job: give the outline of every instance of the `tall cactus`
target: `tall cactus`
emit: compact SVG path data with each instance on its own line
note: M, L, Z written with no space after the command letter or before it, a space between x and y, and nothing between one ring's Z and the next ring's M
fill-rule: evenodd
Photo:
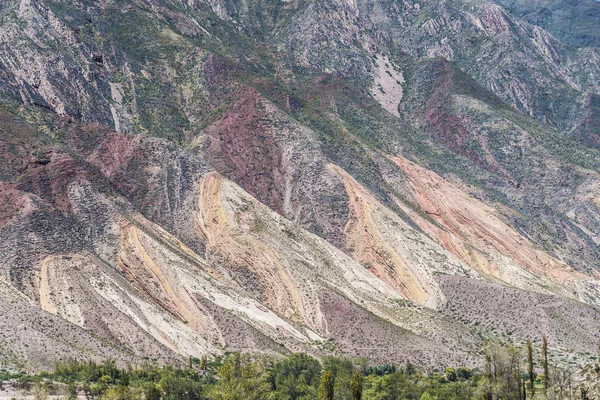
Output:
M530 340L528 340L527 343L528 365L528 371L530 386L530 398L533 399L535 394L534 380L533 361L533 352L532 345Z
M547 338L544 334L542 340L542 358L544 374L544 395L547 395L547 393L549 386L549 378L548 355L548 343Z

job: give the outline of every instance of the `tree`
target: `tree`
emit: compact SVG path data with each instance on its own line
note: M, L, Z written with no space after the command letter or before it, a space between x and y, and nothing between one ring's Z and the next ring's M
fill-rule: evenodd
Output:
M39 381L41 382L36 382L33 388L33 394L34 400L45 400L49 398L49 393L47 385L43 382Z
M200 361L199 366L200 370L206 370L207 366L207 357L206 355L202 355Z
M362 376L359 372L355 372L352 377L350 384L351 400L361 400L362 396Z
M93 383L89 384L86 382L83 386L84 394L85 392L86 399L91 400L100 398L106 391L108 386L102 383Z
M197 400L201 399L202 388L200 383L194 381L188 377L179 377L174 373L169 373L160 380L159 385L162 390L162 398L165 400Z
M570 391L569 385L570 375L570 371L567 367L552 366L551 382L550 386L554 395L559 399L564 399Z
M454 368L449 367L447 368L446 369L445 377L448 381L452 382L454 382L457 380L457 376L456 372Z
M219 370L220 381L214 386L209 397L214 400L261 400L265 398L270 391L264 367L259 362L255 361L248 355L242 356L237 353L228 358Z
M534 378L533 361L533 352L532 345L530 340L528 340L527 343L528 365L528 372L530 387L530 397L532 400L535 394Z
M406 376L410 376L414 374L416 371L415 367L413 366L409 360L406 361L405 372Z
M351 397L351 389L350 387L352 378L356 370L354 365L351 360L344 358L327 356L329 357L323 357L322 362L323 366L323 370L327 370L332 372L334 385L335 400L344 400Z
M143 387L144 400L161 400L161 393L157 386L152 382L147 382Z
M306 397L315 397L320 380L321 372L321 366L319 361L309 355L297 353L285 358L274 365L269 374L269 379L273 391L275 391L278 398L284 398L292 400L300 399Z
M522 355L521 351L517 348L511 347L492 346L486 349L486 375L483 380L482 385L482 396L488 399L505 399L507 400L520 399L521 395L521 373L520 362Z
M322 376L320 384L318 388L318 400L334 400L334 384L333 375L331 371L325 371Z
M588 389L584 388L586 387L581 386L580 389L581 400L590 400L589 395Z
M493 379L491 361L491 357L486 351L484 365L485 373L484 378L481 384L482 396L486 400L492 400L493 393Z
M467 368L461 367L459 367L456 372L458 379L463 380L467 380L471 378L472 374L471 370Z
M364 380L364 384L363 397L370 400L387 400L410 399L419 399L421 392L415 383L403 373L398 372L396 373L391 373L381 376L371 375Z
M116 385L118 386L113 386L108 389L102 397L102 400L134 400L140 397L135 393L129 387L122 385Z
M77 398L77 385L73 383L70 383L66 385L65 392L65 399L68 400L76 400Z
M547 393L549 385L549 379L548 356L548 345L547 338L544 334L542 340L542 358L544 374L544 378L543 382L544 386L544 395L547 395Z

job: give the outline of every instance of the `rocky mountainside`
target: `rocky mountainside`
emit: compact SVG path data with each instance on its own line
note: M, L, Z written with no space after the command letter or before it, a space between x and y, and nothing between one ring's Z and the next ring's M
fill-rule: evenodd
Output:
M0 295L7 306L0 311L0 362L43 369L62 357L111 358L123 363L149 358L161 362L237 350L279 354L301 351L317 355L340 354L389 362L411 361L426 366L477 365L482 342L493 338L516 343L548 335L555 358L569 352L575 362L584 362L596 350L600 319L600 59L594 43L569 41L559 30L524 17L517 4L480 0L411 1L372 0L288 1L228 0L163 1L145 0L5 0L0 5Z
M517 16L532 24L542 27L565 43L576 48L587 47L599 48L600 35L597 30L600 22L600 3L596 0L575 1L569 0L542 0L536 1L502 0L498 2Z

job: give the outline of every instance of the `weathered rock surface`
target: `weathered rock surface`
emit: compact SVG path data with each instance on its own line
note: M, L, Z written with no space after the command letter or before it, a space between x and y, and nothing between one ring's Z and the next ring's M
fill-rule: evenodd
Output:
M0 314L0 358L32 368L46 368L59 358L113 358L122 363L147 357L160 362L236 350L283 354L294 351L343 354L391 362L413 361L431 366L478 364L476 350L488 336L515 342L548 335L554 351L593 352L600 329L600 174L599 131L600 61L595 49L573 49L538 25L493 1L294 1L210 0L197 2L10 0L0 3L0 296L8 304Z

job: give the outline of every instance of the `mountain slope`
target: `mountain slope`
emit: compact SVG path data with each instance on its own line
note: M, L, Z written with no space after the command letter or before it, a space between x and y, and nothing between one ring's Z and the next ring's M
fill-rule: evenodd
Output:
M195 2L10 0L0 5L0 160L0 272L2 293L58 328L40 328L41 341L82 341L76 349L27 351L15 308L4 314L13 348L9 361L44 368L60 357L99 357L108 342L114 347L107 354L122 363L148 357L159 362L239 350L281 354L299 350L317 355L342 354L389 362L411 361L429 366L478 364L477 351L488 337L517 343L547 334L555 347L575 351L582 360L596 349L600 301L600 160L597 143L598 56L594 50L571 48L541 28L525 22L491 1L398 2L365 0L322 2L199 1Z
M502 0L497 2L502 5L517 16L532 24L542 27L565 43L574 47L591 47L598 48L600 37L597 32L597 27L600 20L600 5L596 0L582 1L553 1L545 0L532 2L528 1Z

